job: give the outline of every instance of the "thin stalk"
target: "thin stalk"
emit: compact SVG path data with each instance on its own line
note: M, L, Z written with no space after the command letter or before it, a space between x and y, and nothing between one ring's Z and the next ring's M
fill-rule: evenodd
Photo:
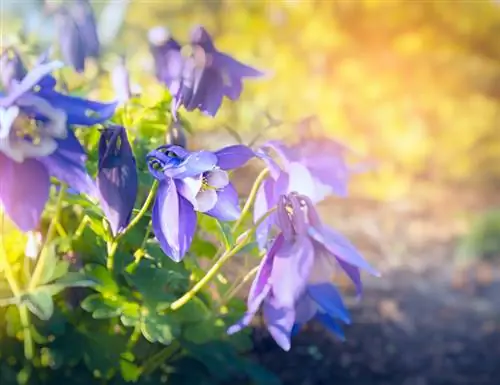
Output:
M22 290L16 278L4 247L3 234L3 212L2 215L2 228L0 231L0 261L3 267L4 273L10 288L18 303L22 295ZM33 341L30 328L29 314L26 306L19 303L18 307L20 315L20 319L23 330L24 350L26 359L30 360L34 357L33 348Z
M255 201L256 197L258 191L260 186L269 173L269 169L266 168L260 172L255 181L245 204L243 208L239 218L236 222L232 228L233 234L243 222L253 205Z
M47 232L45 243L42 249L36 265L31 279L28 286L28 291L36 288L42 276L43 272L49 253L49 249L48 245L52 240L56 233L58 223L66 190L66 185L62 184L60 190L59 195L56 204L55 213Z
M136 216L132 219L128 226L120 233L115 236L108 244L108 256L107 260L106 265L109 270L113 270L114 266L114 259L118 246L120 239L128 233L142 218L147 212L154 199L159 185L157 180L155 180L143 205Z

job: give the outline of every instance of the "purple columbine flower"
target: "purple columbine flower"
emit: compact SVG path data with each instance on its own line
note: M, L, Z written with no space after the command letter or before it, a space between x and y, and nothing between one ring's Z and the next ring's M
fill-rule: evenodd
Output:
M118 126L109 126L101 131L101 135L99 143L99 151L98 173L96 182L98 188L101 205L109 222L113 235L124 229L129 223L137 195L138 189L138 179L135 159L125 128Z
M158 79L166 84L174 98L172 104L174 114L182 104L189 112L198 109L210 116L215 116L222 103L224 95L234 101L240 97L242 90L242 79L246 77L259 77L265 74L234 59L230 56L217 50L209 33L202 26L197 26L191 33L190 45L183 55L180 45L162 28L154 28L150 33L151 50L155 58L156 72Z
M280 195L294 191L307 196L316 204L330 195L335 195L341 197L347 196L349 179L352 175L360 170L359 166L352 166L348 165L345 158L349 149L338 141L327 139L310 139L304 138L298 143L290 147L279 141L270 141L263 145L256 153L267 165L270 171L270 176L264 180L258 191L254 208L254 221L258 220L263 214L276 205ZM265 248L268 232L273 220L274 216L270 216L267 220L262 223L257 231L257 239L260 247ZM275 157L271 156L271 152L277 155Z
M227 170L238 168L242 166L255 155L248 147L241 145L229 146L215 152L204 151L190 152L180 146L168 145L158 148L147 155L149 169L152 174L159 182L159 186L153 210L152 217L153 230L164 252L176 261L180 261L190 247L196 226L196 211L209 215L223 221L229 221L236 220L240 214L240 210L237 193L228 177Z
M92 57L97 58L100 54L100 47L94 14L91 6L88 0L76 0L68 7L64 6L60 8L56 14L56 21L58 29L59 44L61 52L66 63L70 65L78 72L84 72L86 58Z
M262 260L259 270L250 290L247 302L247 312L239 322L228 329L228 333L232 334L247 326L262 305L264 316L269 332L280 347L286 351L290 350L292 330L314 319L318 319L331 331L343 339L343 334L336 320L350 323L350 317L338 291L331 281L338 267L345 272L355 285L359 295L362 290L360 269L366 270L372 274L379 275L363 258L346 238L322 224L312 202L308 197L294 193L280 196L276 218L280 232L266 256Z
M51 176L67 184L74 190L91 195L95 193L94 185L85 168L85 152L72 131L68 128L69 124L91 125L105 121L113 115L115 104L103 104L61 94L53 89L51 71L63 65L59 62L52 62L37 66L25 76L20 83L12 82L6 96L0 94L0 201L6 213L23 232L36 229L49 194Z

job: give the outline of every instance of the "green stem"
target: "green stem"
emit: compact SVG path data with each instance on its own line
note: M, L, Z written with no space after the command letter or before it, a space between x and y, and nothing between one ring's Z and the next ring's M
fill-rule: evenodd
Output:
M159 185L157 180L155 180L143 205L135 217L131 221L127 227L120 233L115 236L108 244L108 257L106 265L109 270L113 270L114 266L114 257L116 253L120 239L124 236L136 225L137 225L142 218L147 212L154 199Z
M256 266L252 269L246 274L243 277L236 279L234 283L222 300L220 304L220 307L225 306L241 289L245 284L247 282L256 274L260 266Z
M127 351L132 351L132 350L138 341L139 338L141 334L141 323L139 322L137 322L131 335L126 347Z
M265 213L257 222L232 249L226 251L222 255L200 281L195 284L192 289L171 304L170 308L175 311L183 306L197 294L208 282L214 278L225 263L242 249L246 246L248 240L252 237L255 232L257 227L272 213L277 209L273 208Z
M149 358L142 366L142 374L145 375L151 374L154 370L164 362L175 355L179 351L180 347L176 341L173 341L170 345L161 350L157 353Z
M239 218L233 226L232 230L233 234L243 222L246 216L249 212L255 201L256 197L258 191L260 186L269 173L269 169L266 168L260 172L255 181L245 204L243 208Z
M42 249L31 279L28 286L28 291L36 288L42 276L45 265L49 254L49 250L48 245L52 240L56 232L59 219L66 190L66 185L61 185L59 195L56 204L55 213L47 232L45 243Z
M16 278L9 260L5 251L3 239L3 227L0 231L0 261L3 266L4 273L10 288L16 299L20 300L22 293L20 286ZM20 314L20 319L23 330L24 350L26 359L31 360L33 357L33 341L30 328L29 314L25 305L22 304L18 306ZM2 224L3 222L3 212L2 214Z
M20 305L19 307L20 319L23 330L24 350L26 359L31 360L34 356L34 345L30 325L30 315L26 305Z

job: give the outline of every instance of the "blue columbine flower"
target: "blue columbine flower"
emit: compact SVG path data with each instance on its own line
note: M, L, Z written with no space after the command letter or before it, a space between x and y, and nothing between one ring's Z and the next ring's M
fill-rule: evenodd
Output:
M331 331L343 339L343 334L336 320L350 323L350 317L338 291L331 281L338 265L356 285L359 295L362 289L360 269L364 269L375 275L379 275L363 258L346 238L322 224L311 200L305 196L293 193L280 197L276 218L280 232L269 251L260 264L259 270L250 290L247 303L247 312L239 322L227 330L231 334L237 332L248 325L259 308L263 306L264 318L270 333L279 346L285 350L290 350L292 331L313 319L318 319Z
M224 221L236 220L240 214L240 210L237 193L228 177L227 170L239 168L255 155L248 147L241 145L229 146L215 152L204 151L190 152L179 146L167 145L150 152L147 156L150 172L160 183L152 214L153 230L164 252L176 261L180 261L184 256L192 241L196 226L196 210Z
M240 97L242 90L242 79L246 77L259 77L265 74L234 59L230 56L217 50L209 33L202 26L198 26L191 32L190 46L183 53L180 45L170 36L166 30L158 27L150 31L151 50L155 59L156 71L158 79L166 84L174 98L172 104L174 114L181 105L189 111L197 109L210 116L215 116L222 103L224 95L234 101Z
M6 213L22 231L29 231L36 228L49 194L50 176L68 184L72 189L94 196L95 190L93 182L85 170L85 152L68 125L75 124L90 125L103 122L113 115L115 104L103 104L61 94L54 90L50 72L63 65L59 61L40 65L32 70L19 82L11 82L8 94L0 96L0 200Z
M138 179L135 158L125 130L122 126L109 126L102 130L98 149L99 155L97 183L101 205L109 222L113 234L115 235L126 227L129 223L137 195L138 187Z

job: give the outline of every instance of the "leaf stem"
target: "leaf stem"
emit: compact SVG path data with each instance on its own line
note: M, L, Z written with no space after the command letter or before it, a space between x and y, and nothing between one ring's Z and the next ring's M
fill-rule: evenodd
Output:
M269 168L264 168L257 177L253 185L249 195L240 215L240 216L232 228L233 234L243 222L246 216L249 212L254 203L260 186L269 173Z
M51 223L47 232L46 239L44 245L41 251L31 279L28 286L28 291L36 288L42 276L45 265L49 254L49 250L48 245L52 240L56 233L58 223L66 190L66 185L62 183L60 190L58 198L56 204L55 213L52 219Z
M150 206L154 200L159 184L157 180L155 180L152 185L148 195L143 205L135 217L133 218L125 229L114 237L108 244L108 256L106 264L107 267L111 272L114 268L114 257L116 253L120 239L124 236L136 225L137 225L142 218L147 212Z
M14 273L4 247L3 232L3 224L4 216L2 211L1 216L2 227L0 230L0 261L3 266L4 274L11 290L15 297L14 299L18 303L21 301L22 291ZM20 315L20 319L23 330L24 350L26 359L31 360L33 357L33 341L30 328L29 314L26 305L19 303L18 307Z
M170 308L174 311L182 307L198 293L209 281L215 277L223 265L232 257L245 247L248 241L255 232L257 227L272 213L277 209L274 207L265 213L256 223L240 240L233 248L226 251L222 255L215 263L200 281L195 284L192 289L187 292L181 297L171 304Z

